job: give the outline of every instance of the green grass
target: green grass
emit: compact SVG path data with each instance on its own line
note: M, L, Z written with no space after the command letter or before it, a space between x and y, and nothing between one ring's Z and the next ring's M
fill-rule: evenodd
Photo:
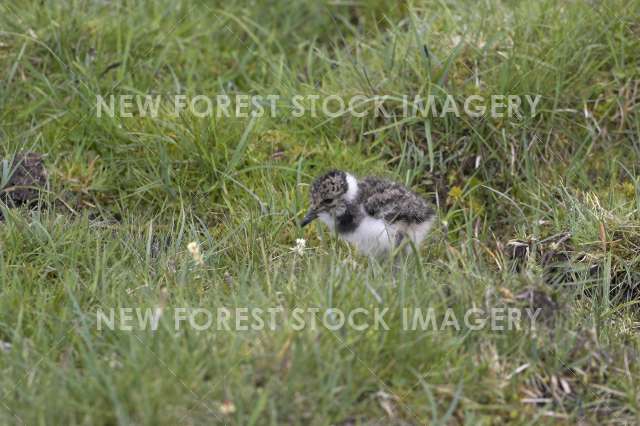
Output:
M640 294L640 67L640 1L633 0L597 2L461 1L288 2L114 1L0 1L0 155L5 159L24 149L45 153L50 182L41 210L4 208L0 232L0 424L428 424L637 423L640 416L638 301ZM199 118L191 115L123 118L95 117L96 95L145 94L279 94L284 108L294 94L391 95L541 94L538 115L521 119L401 117L399 108L389 117L323 117ZM438 221L419 256L404 263L395 280L388 268L366 261L317 225L302 230L295 225L307 207L307 184L329 167L389 177L408 185L437 204ZM281 308L288 319L295 308L388 308L389 330L294 330L289 322L274 331L175 331L171 311L175 307L236 307ZM402 331L401 308L432 307L442 316L446 308L542 307L538 327L513 331ZM165 308L157 331L97 331L96 310L122 307ZM201 242L205 265L195 264L186 247L191 240ZM308 239L303 257L291 251L296 238ZM514 256L513 239L529 246L528 255ZM543 241L564 231L572 234L567 241ZM232 401L235 413L221 411L222 401Z

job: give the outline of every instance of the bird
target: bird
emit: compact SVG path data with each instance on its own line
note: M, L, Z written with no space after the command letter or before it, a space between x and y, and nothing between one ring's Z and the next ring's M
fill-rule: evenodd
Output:
M333 232L356 248L359 252L374 258L381 258L396 252L396 248L404 244L404 253L410 253L410 242L418 248L428 233L434 221L435 213L426 200L403 185L395 182L376 177L356 178L353 174L339 170L331 170L316 178L310 186L310 207L299 226L304 227L316 219L321 221Z

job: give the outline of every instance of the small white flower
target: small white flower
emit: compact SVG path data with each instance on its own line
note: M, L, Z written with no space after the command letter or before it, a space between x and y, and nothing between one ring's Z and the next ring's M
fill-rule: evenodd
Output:
M229 415L235 413L236 409L236 408L233 402L229 400L226 400L221 403L220 402L219 409L220 413L224 415Z
M298 238L297 240L296 238L296 245L290 249L293 252L298 255L302 256L306 247L306 240L302 238Z
M122 363L119 359L116 353L112 353L106 357L107 359L108 364L111 369L117 369L121 367L122 367Z
M198 243L194 241L193 242L188 243L187 248L191 255L195 263L200 266L204 265L204 259L200 251L200 247Z

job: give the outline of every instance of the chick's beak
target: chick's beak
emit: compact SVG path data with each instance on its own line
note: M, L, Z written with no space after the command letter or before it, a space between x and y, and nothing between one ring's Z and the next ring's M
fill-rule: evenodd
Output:
M300 224L300 227L304 227L318 217L317 213L314 209L310 209L302 220Z

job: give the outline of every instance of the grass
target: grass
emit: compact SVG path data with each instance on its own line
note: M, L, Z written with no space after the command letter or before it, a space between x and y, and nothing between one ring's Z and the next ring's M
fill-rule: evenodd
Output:
M38 209L4 207L0 228L0 424L426 424L637 423L640 416L638 302L640 279L640 118L639 114L640 2L635 0L598 2L511 1L337 2L225 2L177 1L107 2L77 0L0 2L0 154L6 159L25 149L45 153L50 182ZM402 116L398 107L387 117L323 117L199 118L192 115L124 118L96 117L96 95L145 94L279 94L282 109L295 94L386 95L541 94L538 114L520 119ZM306 207L307 185L322 170L336 168L393 178L424 194L437 206L438 221L419 257L408 260L394 280L388 270L359 257L318 225L302 230L295 225ZM289 320L295 308L388 308L388 330L294 330L290 322L277 329L239 331L175 329L172 316L162 315L158 330L98 331L96 310L123 307L157 308L280 307ZM448 307L459 313L471 307L543 308L537 327L510 331L402 330L401 308L433 307L440 318ZM186 244L199 241L205 264L194 263ZM297 238L308 239L303 256L291 251Z

